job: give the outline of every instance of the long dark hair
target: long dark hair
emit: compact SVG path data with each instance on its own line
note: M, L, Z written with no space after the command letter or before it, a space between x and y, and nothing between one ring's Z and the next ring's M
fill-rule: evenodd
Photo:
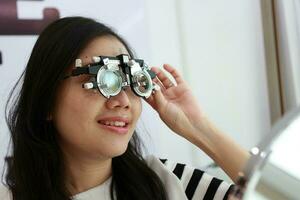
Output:
M132 58L134 54L125 41L110 28L103 24L88 18L78 17L67 17L58 20L49 25L40 35L34 47L25 70L19 79L11 92L5 108L7 124L11 133L12 149L11 155L6 156L6 176L5 181L12 194L14 200L65 200L70 199L70 193L65 185L65 179L62 153L58 143L57 131L52 122L46 119L53 109L56 92L60 81L63 77L68 67L70 67L80 52L90 41L96 37L109 35L115 37L124 44ZM162 182L153 170L148 167L141 154L140 141L136 132L130 141L127 149L125 153L112 159L113 176L112 174L111 195L112 199L123 200L142 199L147 200L149 199L166 200L166 194ZM20 83L21 85L20 91L16 91ZM113 192L117 195L114 199ZM16 97L12 93L17 93Z

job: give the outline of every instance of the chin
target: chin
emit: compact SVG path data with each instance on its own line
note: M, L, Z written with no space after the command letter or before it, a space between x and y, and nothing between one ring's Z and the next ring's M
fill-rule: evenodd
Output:
M108 149L107 150L104 154L103 150L103 148L101 153L106 155L106 157L111 158L112 158L120 156L125 153L128 146L128 144L125 145L122 144L118 145L114 148L113 147L113 146Z

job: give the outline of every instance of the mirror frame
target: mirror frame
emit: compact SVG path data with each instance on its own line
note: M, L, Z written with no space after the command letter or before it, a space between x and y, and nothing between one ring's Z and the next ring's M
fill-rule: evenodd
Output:
M261 172L272 151L271 149L272 145L276 140L292 122L300 116L300 106L287 113L279 120L275 124L268 135L265 136L261 142L250 150L251 155L245 166L244 170L239 173L239 177L236 185L231 194L230 194L232 198L237 199L242 199L247 192L257 184L259 176L256 175Z

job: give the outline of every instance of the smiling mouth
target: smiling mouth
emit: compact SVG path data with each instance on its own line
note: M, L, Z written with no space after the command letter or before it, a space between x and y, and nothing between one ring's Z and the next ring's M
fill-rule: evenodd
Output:
M121 121L98 121L98 123L106 126L117 127L127 127L128 125L128 123Z
M98 125L99 124L101 129L104 129L110 132L116 133L122 135L124 135L128 133L129 129L129 124L124 122L116 121L112 122L102 121L98 121Z

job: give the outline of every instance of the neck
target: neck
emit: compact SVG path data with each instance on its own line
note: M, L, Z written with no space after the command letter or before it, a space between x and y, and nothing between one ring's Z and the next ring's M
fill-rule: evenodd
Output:
M112 172L112 159L108 158L104 159L105 158L82 158L67 156L65 156L65 167L66 181L67 187L72 196L79 193L99 185L103 183L111 176Z

